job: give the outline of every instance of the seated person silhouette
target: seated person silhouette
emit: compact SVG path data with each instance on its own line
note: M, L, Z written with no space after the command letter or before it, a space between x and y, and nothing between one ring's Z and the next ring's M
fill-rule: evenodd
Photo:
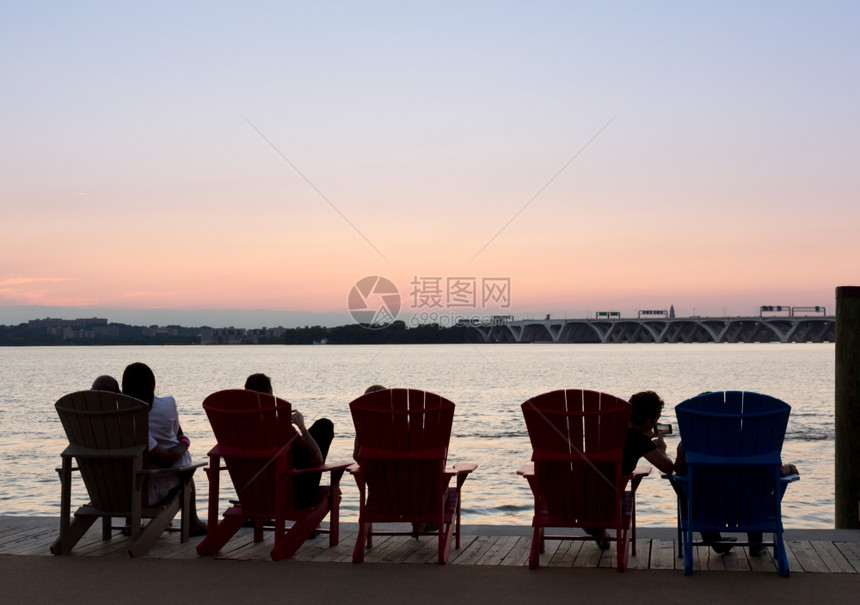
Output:
M293 444L293 458L295 468L300 469L321 466L325 463L334 435L333 423L327 418L318 419L310 428L306 428L303 416L298 409L292 408L292 422L299 432ZM305 475L297 476L294 481L294 504L297 509L313 506L317 502L319 484L321 479L321 473L312 473ZM266 374L256 373L249 376L246 380L244 389L273 395L271 380Z

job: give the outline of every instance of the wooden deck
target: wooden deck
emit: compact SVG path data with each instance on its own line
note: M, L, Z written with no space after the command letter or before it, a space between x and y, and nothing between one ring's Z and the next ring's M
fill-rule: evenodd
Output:
M860 569L860 532L835 532L808 530L801 532L806 539L785 539L792 573L834 573L857 574ZM531 542L529 535L505 535L507 527L493 527L491 533L499 535L463 535L460 550L452 550L449 565L484 566L526 566ZM58 521L49 519L8 518L0 518L0 555L52 556L48 548L58 535ZM365 564L383 563L404 564L436 564L437 548L435 540L426 536L418 540L405 536L374 537L374 547L366 551ZM598 568L612 569L616 566L615 548L602 552L591 542L571 541L549 541L541 564L550 567ZM640 528L640 535L659 532L663 537L639 537L636 542L637 555L630 558L629 569L683 570L682 560L677 558L677 545L670 530L647 531ZM737 547L728 555L716 555L709 548L696 548L695 570L745 571L775 573L776 569L772 556L749 557L746 548ZM340 545L328 549L328 536L324 534L305 543L292 560L318 562L350 562L356 534L348 525L341 530ZM101 541L100 527L97 523L75 548L73 556L126 557L130 539L116 533L110 541ZM268 560L272 544L271 535L259 544L254 544L251 529L241 529L216 558L240 560ZM164 559L189 559L198 557L195 549L200 537L182 545L176 533L165 534L147 557ZM522 528L516 528L518 534L523 534Z

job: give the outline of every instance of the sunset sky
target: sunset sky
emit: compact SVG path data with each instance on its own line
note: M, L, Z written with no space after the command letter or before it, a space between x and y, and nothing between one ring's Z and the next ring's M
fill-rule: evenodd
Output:
M0 14L0 324L48 316L108 316L112 321L235 325L345 323L350 288L364 276L382 275L398 286L404 313L453 311L446 301L432 309L415 307L414 283L460 278L509 280L508 305L477 303L463 312L582 317L600 310L675 308L679 315L749 315L761 305L833 305L835 286L860 284L860 3L852 2L205 2L6 2Z

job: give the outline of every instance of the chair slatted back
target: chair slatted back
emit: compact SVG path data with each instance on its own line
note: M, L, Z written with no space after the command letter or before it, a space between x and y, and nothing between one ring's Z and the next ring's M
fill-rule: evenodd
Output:
M293 469L293 444L298 435L292 424L290 403L274 396L244 389L233 389L213 393L204 400L203 405L217 442L216 449L226 465L243 510L248 514L274 516L278 486L284 490L283 494L285 505L288 510L293 508L293 482L289 477L283 478L279 484L277 480L278 473Z
M55 406L70 444L69 452L74 453L76 461L93 506L101 510L123 512L131 510L136 470L143 468L143 460L148 444L148 421L149 407L145 402L114 392L89 390L67 394L57 401Z
M540 501L545 513L556 519L566 519L575 524L601 526L610 518L614 520L626 482L621 479L621 463L631 412L630 404L622 399L605 393L573 389L548 392L530 399L521 405L531 443Z
M358 446L358 461L363 473L367 490L367 508L378 514L398 518L420 517L441 514L443 503L441 495L447 482L443 480L455 406L452 402L436 394L414 389L390 389L363 395L350 404Z
M720 525L726 529L773 524L778 514L778 499L782 496L778 485L781 460L781 450L791 409L787 403L773 397L753 392L728 391L703 394L676 405L676 414L687 459L688 473L693 495L693 521Z

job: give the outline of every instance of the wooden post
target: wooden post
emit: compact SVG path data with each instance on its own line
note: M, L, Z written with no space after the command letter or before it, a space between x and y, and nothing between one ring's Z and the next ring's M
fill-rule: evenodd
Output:
M835 365L835 521L836 529L860 529L860 286L842 286L836 288Z

